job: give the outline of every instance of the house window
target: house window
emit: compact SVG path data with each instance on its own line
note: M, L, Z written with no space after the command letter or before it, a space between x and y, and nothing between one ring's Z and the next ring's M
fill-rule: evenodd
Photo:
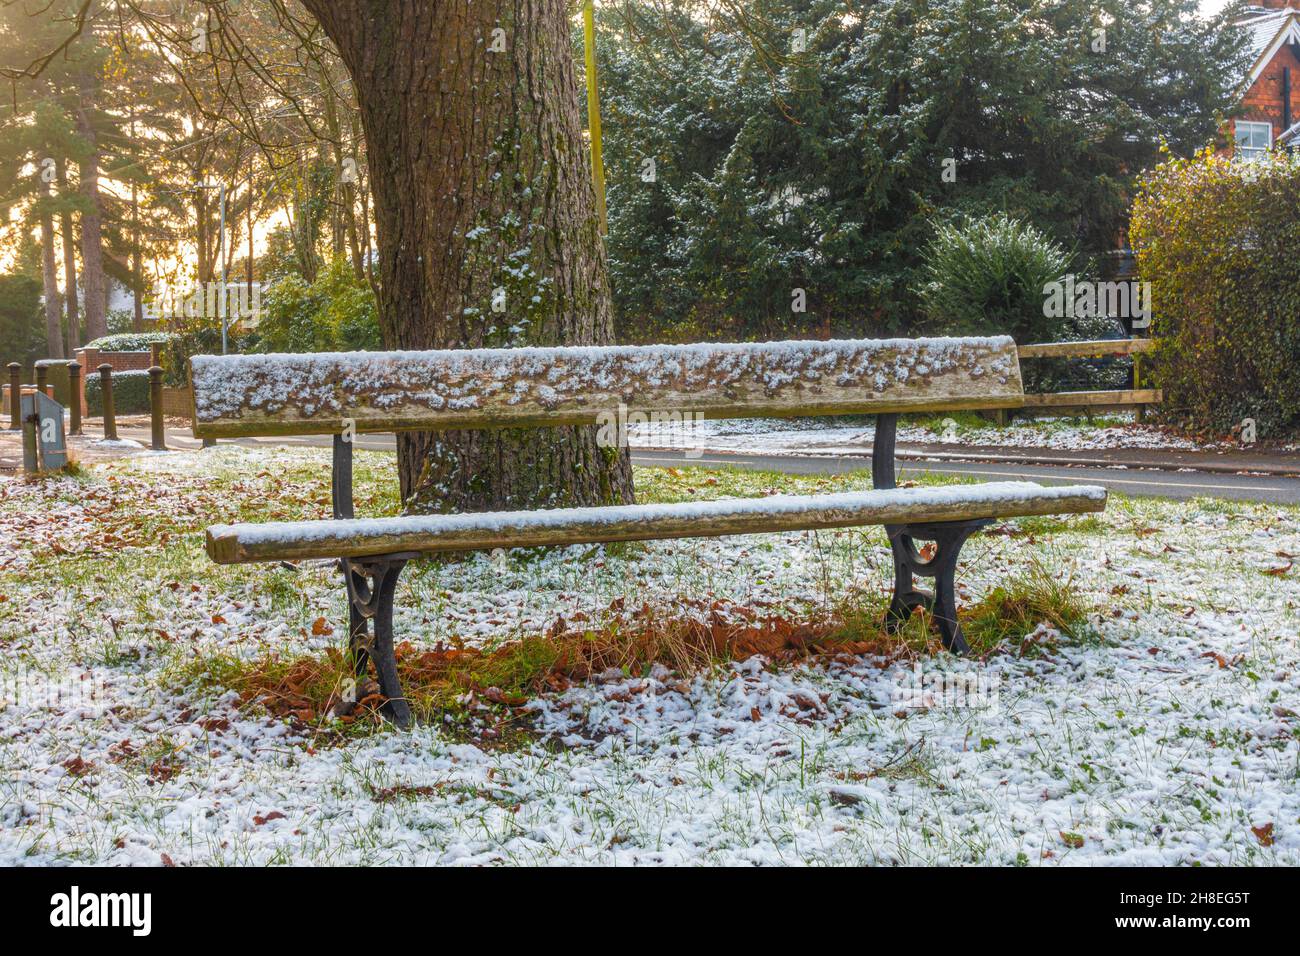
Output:
M1236 121L1235 128L1237 155L1247 161L1257 161L1266 155L1272 144L1272 128L1271 123Z

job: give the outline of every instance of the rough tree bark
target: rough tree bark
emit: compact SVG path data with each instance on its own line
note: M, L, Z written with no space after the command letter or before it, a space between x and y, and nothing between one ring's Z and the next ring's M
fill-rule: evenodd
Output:
M61 158L56 158L56 179L60 196L65 200L60 216L60 228L64 269L64 301L66 305L67 327L67 355L72 356L81 344L76 259L76 245L72 214L66 203L68 193L67 170L66 162Z
M355 84L364 128L379 248L380 321L387 346L402 349L612 343L611 287L584 153L567 0L303 0L336 44ZM595 428L574 428L405 434L398 441L402 494L414 511L473 510L631 502L633 492L627 452L597 446Z
M40 226L44 307L46 319L48 358L61 359L65 357L62 327L62 310L57 281L57 273L54 241L53 212L47 206L41 211Z
M79 162L80 188L85 205L82 215L83 308L85 313L87 341L92 341L107 334L105 277L103 263L102 209L98 183L100 158L96 134L89 117L89 110L93 108L93 91L83 84L83 98L77 113L78 134L85 140L88 150L86 157Z

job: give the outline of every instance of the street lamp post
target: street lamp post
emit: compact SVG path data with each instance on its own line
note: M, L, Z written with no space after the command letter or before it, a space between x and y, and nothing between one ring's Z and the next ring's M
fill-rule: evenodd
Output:
M220 186L219 199L219 257L221 277L221 284L218 306L222 324L222 355L228 354L228 331L229 325L226 299L227 295L226 232L226 187L223 182Z
M585 64L591 161L594 188L597 205L598 222L601 235L607 235L607 221L600 113L595 43L594 0L586 0L583 7Z

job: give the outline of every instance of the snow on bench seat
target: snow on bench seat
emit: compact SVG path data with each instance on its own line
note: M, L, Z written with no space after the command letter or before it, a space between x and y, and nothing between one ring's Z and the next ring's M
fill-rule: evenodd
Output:
M375 556L405 552L422 553L723 535L1067 513L1102 512L1108 495L1103 487L1086 485L1044 486L1028 482L996 482L980 484L865 491L808 496L777 495L763 498L549 510L358 519L216 525L207 530L206 551L215 562L226 564L292 559Z

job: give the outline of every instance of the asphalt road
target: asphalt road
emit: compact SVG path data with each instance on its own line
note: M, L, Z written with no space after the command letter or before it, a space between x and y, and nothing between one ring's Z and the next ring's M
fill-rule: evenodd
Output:
M1027 480L1050 484L1097 484L1119 493L1137 496L1161 497L1179 500L1201 497L1300 505L1300 479L1274 476L1078 466L1054 466L987 462L937 461L899 461L900 480L923 473L974 477L984 480ZM705 453L693 458L680 451L633 451L633 462L643 466L731 467L801 474L834 474L869 469L869 459L859 456L789 456L758 454ZM329 447L330 439L324 436L297 436L268 439L241 439L238 443L249 446L282 446ZM357 448L389 451L395 446L391 434L358 435ZM168 446L175 448L194 448L200 445L186 429L168 429ZM122 429L123 436L148 442L147 430Z
M898 461L899 479L904 479L924 473L967 476L987 480L1025 480L1048 484L1096 484L1127 495L1171 498L1182 500L1204 496L1238 500L1300 505L1300 479L1280 477L1067 466L1057 466L949 461ZM708 453L691 459L678 452L634 451L633 460L639 465L729 467L779 471L797 474L836 474L869 468L869 461L861 457L805 457Z

